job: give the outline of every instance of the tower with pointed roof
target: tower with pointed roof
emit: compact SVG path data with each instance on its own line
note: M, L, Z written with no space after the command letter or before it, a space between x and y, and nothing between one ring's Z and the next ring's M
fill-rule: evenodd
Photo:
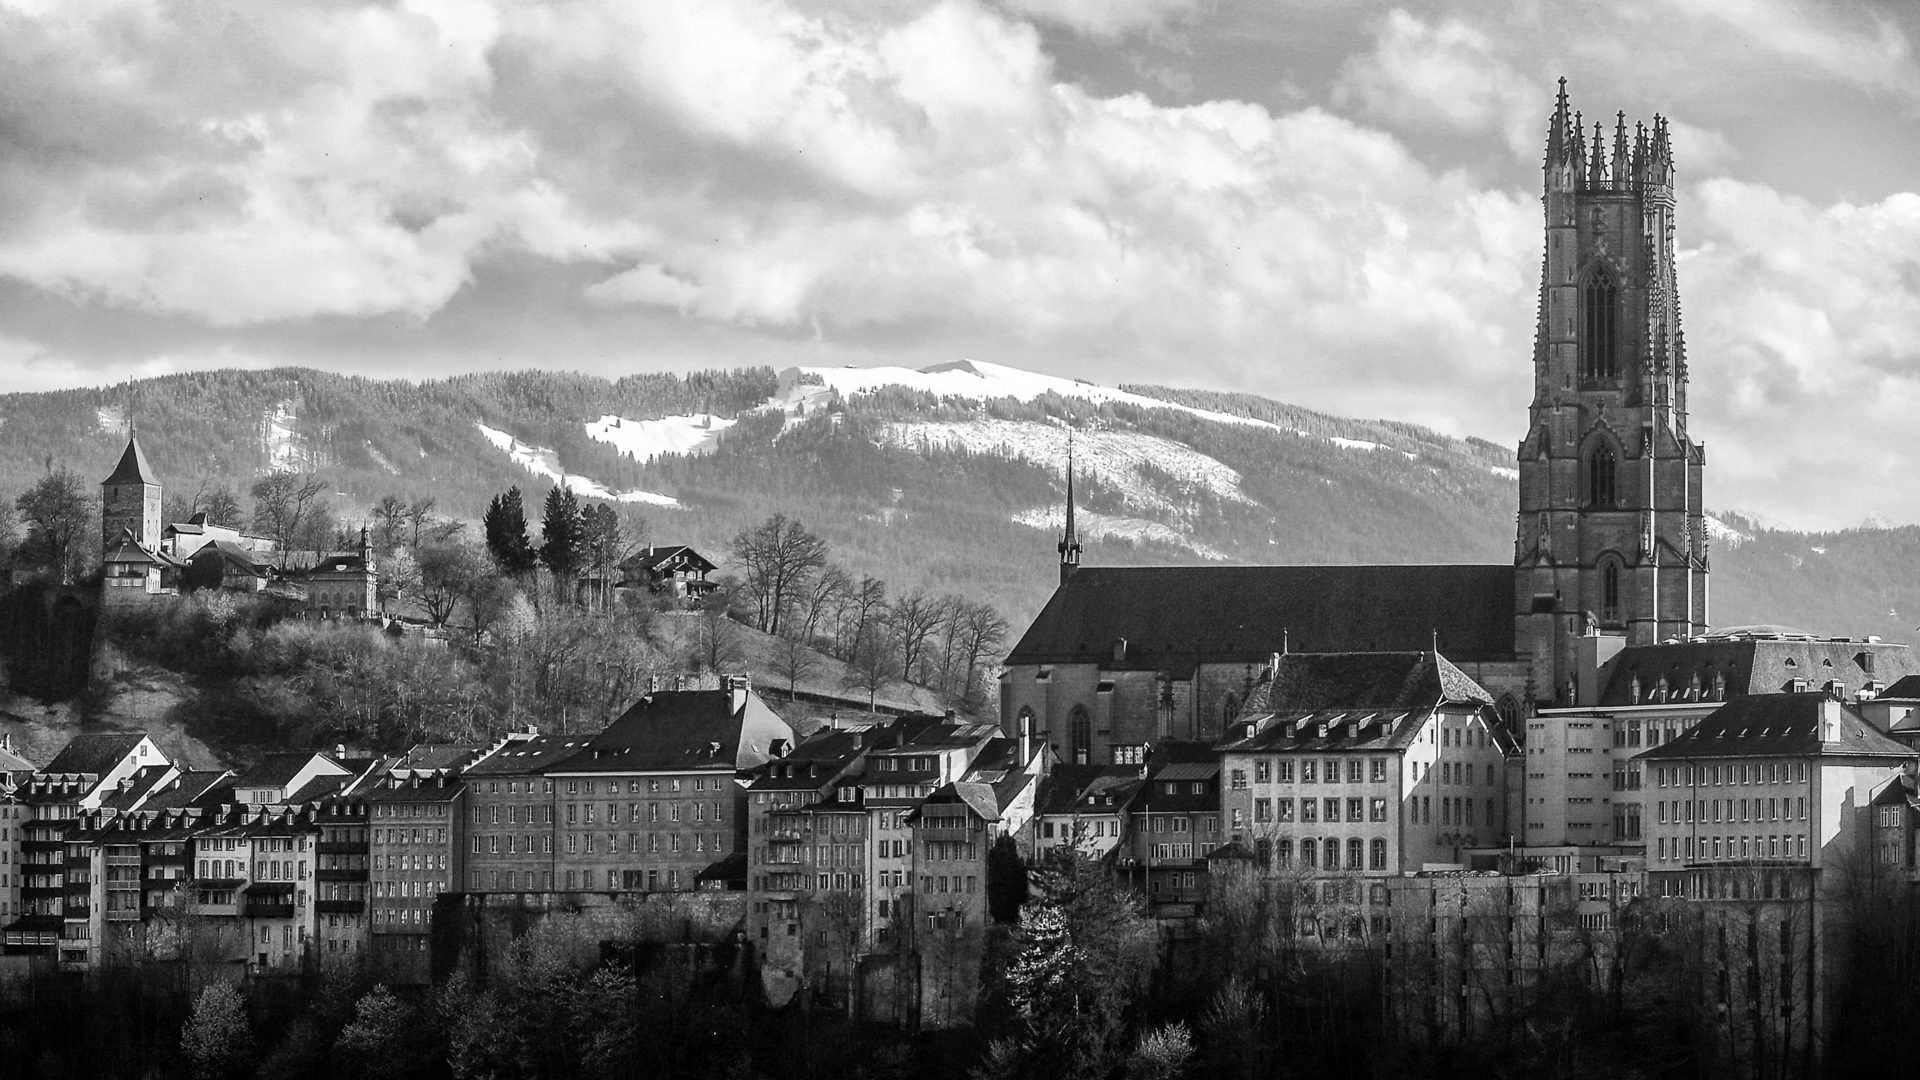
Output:
M1516 652L1531 656L1534 681L1542 699L1572 704L1578 639L1591 635L1636 645L1692 637L1706 632L1708 560L1701 495L1705 450L1688 436L1686 398L1688 374L1675 271L1673 163L1665 118L1628 128L1624 113L1617 114L1610 140L1599 122L1590 130L1570 107L1563 78L1547 137L1544 176L1545 245L1534 354L1535 387L1526 435L1519 445L1519 509L1516 533Z
M161 537L162 487L130 427L128 443L115 469L101 484L102 551L112 550L129 533L137 543L150 552L158 549Z
M1068 448L1065 517L1062 538L1057 547L1060 560L1060 580L1063 585L1079 568L1081 553L1081 545L1078 539L1075 518L1074 471L1073 445L1070 438Z

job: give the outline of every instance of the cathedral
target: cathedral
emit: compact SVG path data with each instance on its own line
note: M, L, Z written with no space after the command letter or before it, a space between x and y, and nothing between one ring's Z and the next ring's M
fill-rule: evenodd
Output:
M1570 109L1563 79L1546 139L1543 192L1545 238L1533 359L1534 393L1521 443L1514 557L1512 565L1081 567L1070 501L1058 588L1006 660L1000 711L1009 735L1044 738L1065 763L1132 763L1160 738L1216 740L1278 657L1290 653L1430 652L1444 658L1487 690L1510 725L1538 709L1590 701L1608 661L1628 647L1697 638L1707 633L1709 564L1701 492L1706 453L1688 434L1686 356L1675 267L1673 164L1666 121L1632 125L1619 113L1610 133Z

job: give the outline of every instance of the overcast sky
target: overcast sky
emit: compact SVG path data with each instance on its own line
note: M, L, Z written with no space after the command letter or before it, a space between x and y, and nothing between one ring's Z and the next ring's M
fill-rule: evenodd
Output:
M0 392L78 386L193 368L295 364L384 377L538 365L603 373L756 364L927 364L971 357L1085 378L1245 390L1340 414L1410 420L1511 445L1523 434L1540 255L1539 161L1557 75L1589 117L1671 118L1680 181L1678 223L1694 436L1709 445L1708 503L1807 528L1920 520L1920 387L1920 4L1767 0L1613 0L1605 4L1479 0L1392 5L1313 0L585 0L470 2L0 0Z

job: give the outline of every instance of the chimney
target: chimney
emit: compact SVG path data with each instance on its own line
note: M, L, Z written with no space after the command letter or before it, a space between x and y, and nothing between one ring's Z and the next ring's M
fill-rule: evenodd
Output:
M730 713L738 713L745 708L749 688L747 676L742 675L728 677L725 681L729 694L729 705Z
M1838 742L1840 737L1840 721L1844 706L1842 702L1828 695L1819 702L1820 739L1824 743Z

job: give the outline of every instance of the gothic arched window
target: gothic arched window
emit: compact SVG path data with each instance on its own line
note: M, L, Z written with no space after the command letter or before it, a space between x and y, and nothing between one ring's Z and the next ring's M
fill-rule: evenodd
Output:
M1617 462L1611 447L1603 443L1594 450L1588 464L1588 485L1589 505L1609 508L1617 504L1616 478Z
M1582 378L1614 378L1617 373L1616 355L1617 341L1617 291L1611 278L1604 269L1594 271L1582 289L1581 300L1583 327L1580 358Z
M1092 730L1090 718L1084 706L1075 706L1070 715L1069 727L1071 760L1076 764L1089 764L1092 756Z

